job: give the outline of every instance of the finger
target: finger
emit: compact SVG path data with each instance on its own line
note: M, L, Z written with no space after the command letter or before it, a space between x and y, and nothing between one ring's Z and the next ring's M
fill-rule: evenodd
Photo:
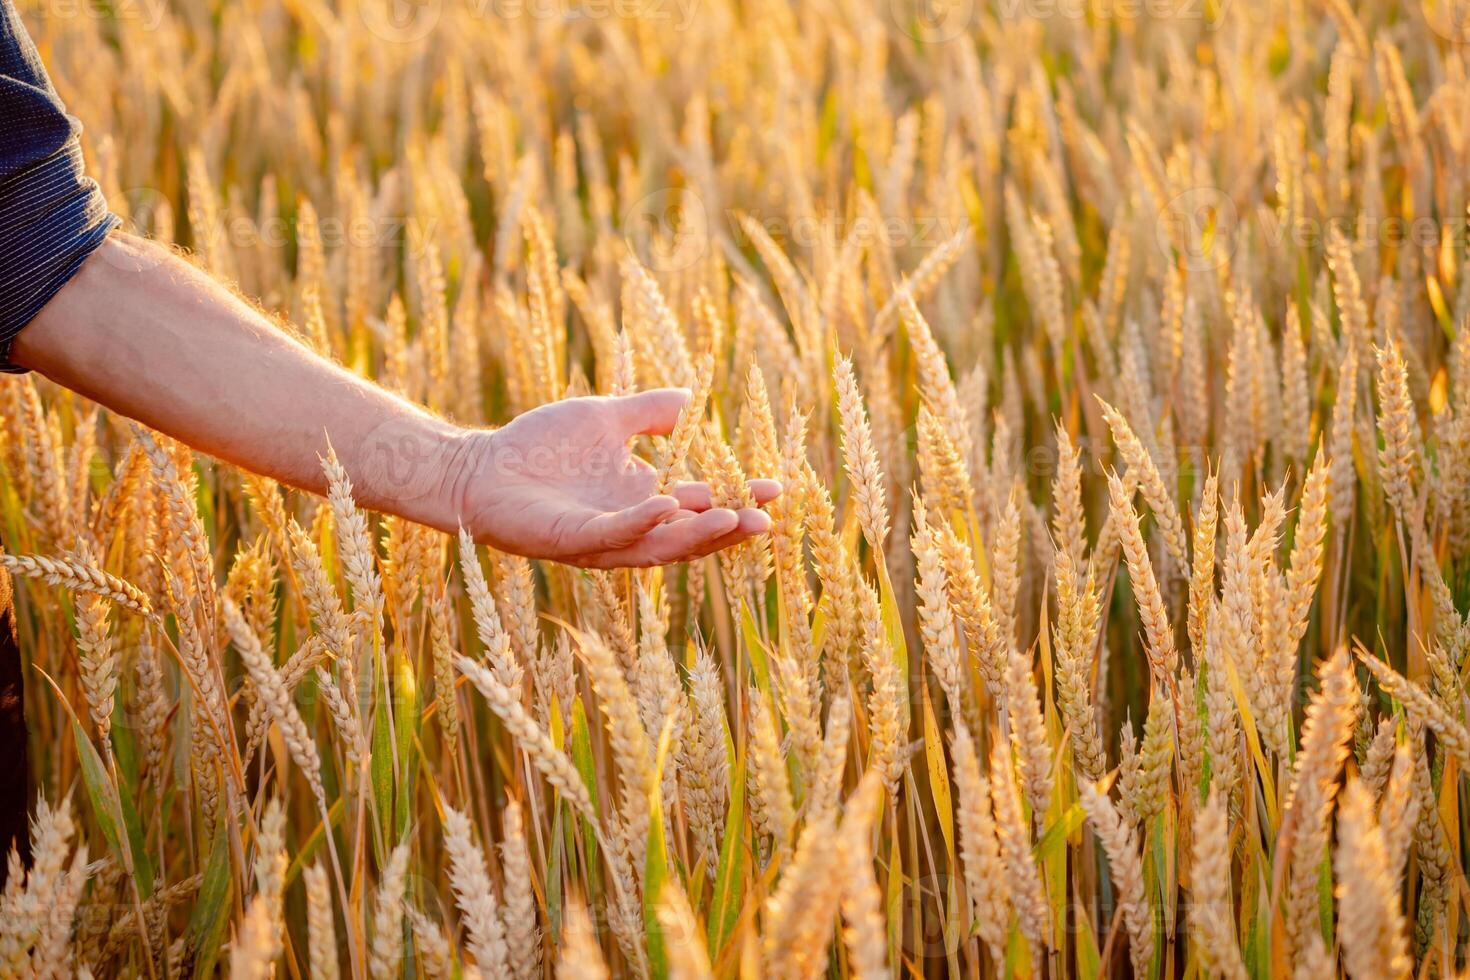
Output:
M614 551L632 546L653 529L659 526L679 511L679 503L673 496L657 495L646 499L637 504L619 511L597 514L586 522L574 545L578 551Z
M684 481L674 485L670 491L679 501L681 508L692 511L704 511L713 506L711 489L707 483L696 481Z
M675 485L670 492L679 499L681 507L691 510L700 511L708 509L713 506L712 493L708 483L700 481L685 481ZM784 487L779 481L767 479L753 479L747 482L747 486L757 506L763 506L781 495Z
M740 517L736 512L726 509L711 509L687 518L663 524L649 531L636 544L620 549L580 556L584 560L571 563L603 568L618 567L643 567L673 564L704 553L710 544L734 532L739 527Z
M610 399L620 424L629 436L638 435L666 435L672 431L683 408L692 397L688 388L661 388L641 392L631 395L614 397Z
M771 518L764 512L754 508L744 508L737 512L739 520L736 529L702 547L701 552L690 556L683 560L696 560L742 543L754 537L769 531L771 526Z
M715 537L694 543L687 549L676 555L658 548L652 549L656 564L668 564L695 561L744 542L758 535L768 532L772 525L769 515L755 508L744 508L736 512L736 525L725 533Z
M646 535L639 545L656 564L669 564L684 560L686 556L701 553L706 546L737 529L740 519L736 512L727 509L715 508L699 514L691 519L661 526Z
M748 481L747 485L757 505L764 505L780 496L783 492L783 486L779 481L768 479L753 479Z

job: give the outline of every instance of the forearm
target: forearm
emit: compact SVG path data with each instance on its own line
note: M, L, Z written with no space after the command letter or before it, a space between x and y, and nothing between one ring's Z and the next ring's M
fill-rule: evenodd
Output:
M233 293L164 248L131 236L113 235L19 335L12 350L15 361L120 413L230 463L316 493L326 490L319 458L330 442L353 481L360 505L453 531L463 431L309 351Z

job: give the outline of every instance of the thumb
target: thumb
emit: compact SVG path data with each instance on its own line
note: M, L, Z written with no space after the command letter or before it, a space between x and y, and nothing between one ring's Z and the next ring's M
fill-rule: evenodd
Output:
M620 426L630 435L666 435L672 431L684 406L690 401L691 394L688 388L659 388L624 396L617 396L610 399Z
M614 550L630 546L679 510L679 503L673 496L657 495L622 510L599 514L587 521L583 528L581 537L585 538L585 551Z

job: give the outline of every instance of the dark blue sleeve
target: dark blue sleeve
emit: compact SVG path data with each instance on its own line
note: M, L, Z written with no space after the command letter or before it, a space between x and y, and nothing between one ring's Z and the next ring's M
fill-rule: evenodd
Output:
M18 372L9 359L13 338L62 287L117 223L96 183L84 174L79 138L80 122L67 115L11 0L0 0L0 372Z

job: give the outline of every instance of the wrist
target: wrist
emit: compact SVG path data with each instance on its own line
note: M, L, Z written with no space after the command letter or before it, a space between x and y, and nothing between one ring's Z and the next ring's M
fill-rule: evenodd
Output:
M474 517L472 496L485 490L485 481L491 479L493 467L486 464L493 456L494 430L452 426L442 437L444 445L439 484L432 495L432 517L422 522L453 535L462 527L474 531L470 525Z
M451 534L457 531L464 513L467 491L472 482L479 433L422 413L414 412L388 418L365 433L356 448L358 463L359 502L370 509L398 516Z

